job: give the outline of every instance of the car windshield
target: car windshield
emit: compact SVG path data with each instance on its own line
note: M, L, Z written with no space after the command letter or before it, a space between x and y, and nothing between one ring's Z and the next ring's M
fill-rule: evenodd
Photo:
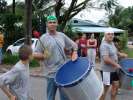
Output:
M25 39L23 39L16 41L14 44L14 46L18 46L22 44L23 44Z
M25 40L26 39L21 39L17 41L12 45L16 46L19 46L23 44ZM32 44L36 41L32 39L31 43L32 41Z

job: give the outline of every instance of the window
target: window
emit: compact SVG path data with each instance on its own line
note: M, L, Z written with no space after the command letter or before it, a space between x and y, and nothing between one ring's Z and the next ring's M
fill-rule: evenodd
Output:
M26 39L22 39L17 41L14 43L14 46L19 46L23 44L25 40Z
M74 20L74 23L78 23L78 20Z

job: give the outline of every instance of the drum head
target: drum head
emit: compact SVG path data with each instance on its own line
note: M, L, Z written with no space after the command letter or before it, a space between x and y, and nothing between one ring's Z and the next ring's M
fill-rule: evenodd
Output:
M80 81L81 80L86 76L91 69L90 62L89 64L88 58L85 57L81 57L79 58L75 61L74 62L70 60L71 61L69 61L60 68L57 72L55 77L55 81L58 86L64 86L62 87L67 86L69 86Z
M133 77L133 73L128 72L128 69L133 69L133 59L131 58L124 58L126 59L122 59L119 63L121 66L122 71L127 75Z

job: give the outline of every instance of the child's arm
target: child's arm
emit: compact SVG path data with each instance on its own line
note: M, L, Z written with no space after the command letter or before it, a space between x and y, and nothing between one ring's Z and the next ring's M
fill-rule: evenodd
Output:
M0 87L7 96L9 99L10 100L16 100L16 98L9 90L6 86L2 86L4 87Z
M11 100L15 100L15 98L10 91L9 88L5 87L11 84L10 83L14 82L14 81L19 74L17 69L15 68L14 68L9 71L5 73L0 76L0 87L3 91L9 98Z

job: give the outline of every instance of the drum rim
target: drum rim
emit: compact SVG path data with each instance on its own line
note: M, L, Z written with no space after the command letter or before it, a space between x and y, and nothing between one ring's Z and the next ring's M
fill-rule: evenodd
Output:
M89 63L88 64L89 67L88 68L82 76L81 76L75 80L71 82L64 84L62 84L56 81L56 77L54 79L55 82L57 86L62 87L71 87L76 85L85 79L89 74L92 69L92 67L90 61L88 60ZM83 57L81 58L85 58L87 57ZM64 64L63 64L64 66L67 62ZM57 72L56 75L54 75L57 76ZM61 69L60 67L59 70ZM69 61L71 61L70 59Z
M123 67L121 67L121 71L126 75L130 77L133 77L133 74L131 74L125 71ZM123 65L121 63L125 60L133 60L133 58L125 58L120 61L119 62L120 65Z

